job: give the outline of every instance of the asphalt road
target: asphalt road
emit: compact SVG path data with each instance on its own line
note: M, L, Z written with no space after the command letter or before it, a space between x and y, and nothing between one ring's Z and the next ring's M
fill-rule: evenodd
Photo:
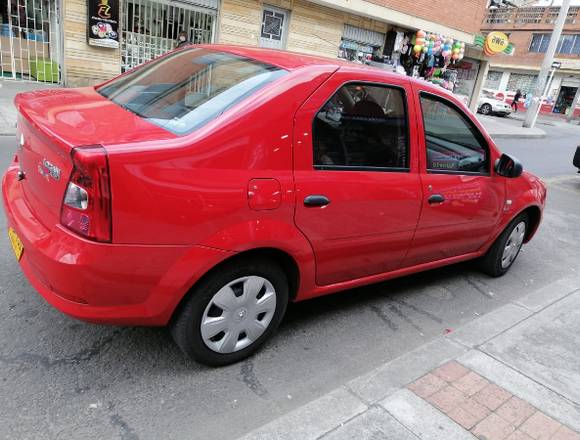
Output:
M580 178L570 166L572 146L577 143L572 133L546 127L546 131L555 130L549 138L538 141L504 139L499 143L504 149L521 157L531 170L549 177L549 200L544 222L535 239L527 246L510 272L502 279L492 279L480 274L472 264L462 264L291 306L277 335L254 357L240 364L218 369L206 368L184 358L163 328L118 328L86 324L66 317L46 304L24 278L8 244L4 217L0 216L0 428L0 439L123 439L228 439L244 433L336 387L340 384L506 303L577 270L580 259ZM12 157L15 141L14 137L0 137L0 168L4 169Z

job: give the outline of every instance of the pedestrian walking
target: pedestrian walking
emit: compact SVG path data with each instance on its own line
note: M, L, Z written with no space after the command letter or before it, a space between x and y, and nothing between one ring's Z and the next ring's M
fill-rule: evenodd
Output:
M517 90L511 105L512 108L517 114L518 110L518 104L520 97L521 99L522 94L520 89Z

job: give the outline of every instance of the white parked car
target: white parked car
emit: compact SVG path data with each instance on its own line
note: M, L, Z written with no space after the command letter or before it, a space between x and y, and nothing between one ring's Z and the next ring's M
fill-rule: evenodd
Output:
M491 91L483 90L479 100L478 107L478 112L487 115L496 114L494 115L506 116L511 114L512 110L511 106L503 101L496 99L495 95Z

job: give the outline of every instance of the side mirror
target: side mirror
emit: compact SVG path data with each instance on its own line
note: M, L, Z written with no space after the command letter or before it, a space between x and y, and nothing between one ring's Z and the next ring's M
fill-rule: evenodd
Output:
M498 175L509 178L516 178L522 175L523 167L520 161L514 157L507 154L502 154L501 158L496 161L495 166L495 170Z

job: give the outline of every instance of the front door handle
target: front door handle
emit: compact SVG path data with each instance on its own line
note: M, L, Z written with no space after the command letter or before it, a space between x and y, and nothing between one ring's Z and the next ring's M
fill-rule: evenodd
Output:
M431 195L428 199L428 203L431 204L437 204L442 203L445 201L445 197L443 195L437 194L433 194L435 195Z
M307 196L304 200L304 205L308 207L322 207L327 205L331 202L330 201L326 196L322 195L309 195L311 196Z

